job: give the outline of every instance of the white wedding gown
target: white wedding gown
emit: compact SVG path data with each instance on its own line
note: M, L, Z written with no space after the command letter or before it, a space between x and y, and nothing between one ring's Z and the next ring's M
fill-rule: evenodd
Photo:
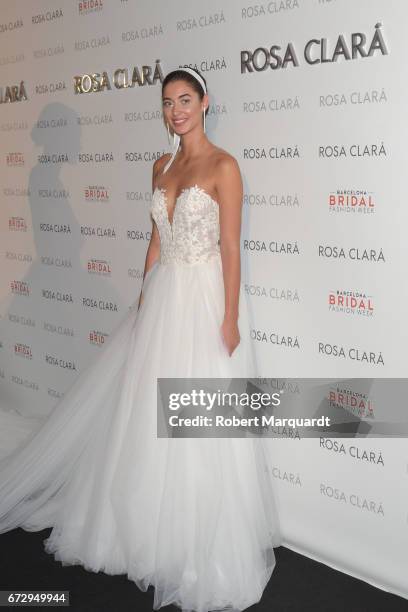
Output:
M10 423L10 414L4 418L1 438L14 438L16 449L4 448L0 466L0 533L20 526L30 531L53 527L44 543L47 551L64 564L82 564L87 570L126 575L143 590L154 584L154 609L172 603L185 610L242 610L259 601L276 563L273 549L280 541L277 517L262 439L250 438L157 438L156 377L253 377L257 375L250 337L246 297L241 289L239 319L241 342L230 358L220 332L224 310L224 290L219 242L219 205L197 185L184 190L177 199L172 225L169 220L165 190L155 189L150 209L160 231L161 257L146 274L143 291L144 300L138 312L136 301L106 342L96 360L87 367L51 413L38 425Z

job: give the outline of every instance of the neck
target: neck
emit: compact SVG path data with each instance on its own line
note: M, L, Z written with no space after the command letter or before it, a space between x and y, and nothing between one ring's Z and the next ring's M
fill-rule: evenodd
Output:
M202 153L203 148L208 144L209 140L201 128L199 131L194 130L191 132L182 136L181 139L181 153L183 157L190 158L194 157Z

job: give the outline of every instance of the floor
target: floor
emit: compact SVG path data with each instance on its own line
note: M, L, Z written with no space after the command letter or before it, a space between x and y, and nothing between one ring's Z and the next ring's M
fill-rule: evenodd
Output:
M43 540L48 536L50 529L33 533L19 529L0 535L0 589L70 590L70 610L81 612L152 612L153 588L144 593L139 590L136 585L124 576L109 576L88 572L80 566L63 566L43 550ZM248 609L252 612L319 612L408 612L408 601L380 590L283 547L275 548L277 565L260 602ZM178 608L170 606L160 609L169 612L179 612Z

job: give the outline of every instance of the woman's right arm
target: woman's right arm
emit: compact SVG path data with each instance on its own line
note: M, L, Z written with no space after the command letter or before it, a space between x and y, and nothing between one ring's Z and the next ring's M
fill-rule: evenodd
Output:
M152 232L146 255L143 276L142 286L139 299L138 308L139 309L143 301L143 284L146 274L158 259L160 255L160 239L157 225L152 218ZM163 156L155 161L153 166L152 183L152 192L154 191L156 184L156 178L163 163Z

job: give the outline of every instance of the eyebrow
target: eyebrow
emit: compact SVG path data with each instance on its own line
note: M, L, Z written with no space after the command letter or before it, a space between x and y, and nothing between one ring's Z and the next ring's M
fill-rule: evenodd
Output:
M177 97L180 98L187 96L189 96L192 94L186 93L182 94ZM164 96L163 101L167 100L171 100L171 98L167 97L165 97Z

